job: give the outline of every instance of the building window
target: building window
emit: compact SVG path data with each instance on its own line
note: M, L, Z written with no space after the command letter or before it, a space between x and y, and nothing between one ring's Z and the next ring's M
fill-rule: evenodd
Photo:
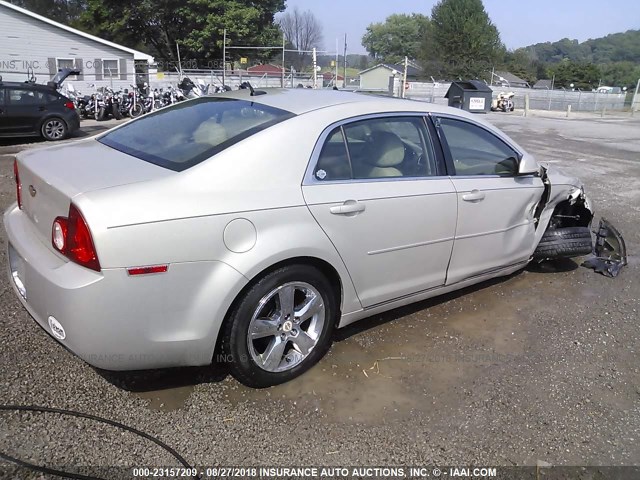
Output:
M119 76L118 65L118 60L103 59L102 63L103 71L103 78L115 78Z
M73 69L75 68L75 61L74 59L66 58L57 58L56 61L57 66L57 70L55 71L58 71L64 68L68 68ZM77 80L77 76L76 75L72 75L67 78L67 80L73 81Z

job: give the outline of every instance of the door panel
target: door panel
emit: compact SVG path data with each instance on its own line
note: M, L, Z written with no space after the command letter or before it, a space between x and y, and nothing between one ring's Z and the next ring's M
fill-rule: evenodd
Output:
M451 180L447 178L426 178L382 181L308 185L303 187L304 196L312 214L334 244L346 264L364 308L393 299L444 284L447 266L451 255L457 215L456 196Z
M6 105L5 113L7 117L7 128L6 133L23 134L36 132L38 128L40 118L45 114L47 101L46 94L40 91L31 89L7 88Z
M8 120L6 115L5 94L6 89L0 87L0 134L7 133L7 129L9 128Z
M452 284L477 275L528 260L534 251L535 232L534 211L543 194L544 186L541 178L533 176L517 176L519 153L513 148L484 127L467 120L443 117L437 119L436 123L449 166L453 169L451 178L457 192L458 219L452 256L447 276L447 284Z
M534 212L544 190L542 179L535 177L522 177L484 178L480 176L469 178L452 178L458 197L458 222L452 256L447 278L447 284L455 283L469 277L502 267L525 261L532 255L534 248L535 231Z

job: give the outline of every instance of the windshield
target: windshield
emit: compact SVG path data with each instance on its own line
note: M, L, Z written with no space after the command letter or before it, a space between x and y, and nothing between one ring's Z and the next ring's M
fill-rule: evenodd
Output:
M205 97L179 103L168 108L152 113L100 137L98 141L108 146L148 162L176 171L185 170L207 159L241 140L275 124L295 116L290 112L245 100L213 97Z

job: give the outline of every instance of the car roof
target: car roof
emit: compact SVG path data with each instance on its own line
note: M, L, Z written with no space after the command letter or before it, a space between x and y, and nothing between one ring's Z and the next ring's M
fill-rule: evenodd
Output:
M383 96L337 90L293 88L289 89L271 88L255 89L256 93L260 90L267 93L250 96L250 90L245 89L213 95L216 97L242 99L288 111L298 115L323 108L328 108L348 104L367 104L375 107L381 112L416 111L444 112L452 110L450 108L435 104ZM460 110L456 109L459 115Z
M40 89L50 91L56 91L53 88L43 84L37 84L29 82L8 82L2 81L0 83L0 87L14 87L26 89Z

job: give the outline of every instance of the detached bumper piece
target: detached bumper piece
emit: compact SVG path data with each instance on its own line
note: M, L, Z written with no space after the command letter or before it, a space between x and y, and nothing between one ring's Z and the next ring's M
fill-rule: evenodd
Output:
M605 219L603 217L600 221L596 237L593 253L581 266L594 269L597 272L609 277L616 277L620 271L627 263L627 255L625 242L618 230Z

